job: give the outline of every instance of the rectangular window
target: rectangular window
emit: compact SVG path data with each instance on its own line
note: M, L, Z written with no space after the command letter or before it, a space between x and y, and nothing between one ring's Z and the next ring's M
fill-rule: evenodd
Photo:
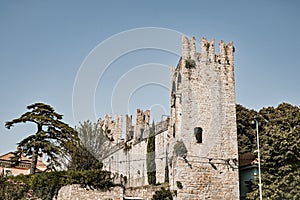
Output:
M203 129L200 127L195 127L194 129L194 133L197 143L202 143L202 135Z

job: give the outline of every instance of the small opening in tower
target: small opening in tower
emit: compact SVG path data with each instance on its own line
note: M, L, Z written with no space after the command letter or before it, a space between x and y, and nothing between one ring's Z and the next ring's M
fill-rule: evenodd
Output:
M175 122L173 125L173 136L175 139Z
M195 127L194 129L194 133L197 143L202 143L202 135L203 129L200 127Z

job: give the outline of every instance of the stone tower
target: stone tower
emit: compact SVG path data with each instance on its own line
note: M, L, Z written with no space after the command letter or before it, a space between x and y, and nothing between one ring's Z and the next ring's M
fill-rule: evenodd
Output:
M238 157L235 102L234 59L234 47L232 42L226 45L222 40L219 43L220 52L216 56L214 40L209 42L202 37L200 53L196 51L196 41L194 37L189 41L186 37L182 37L182 56L178 64L177 68L171 67L171 109L170 114L169 135L172 137L170 147L175 147L178 142L183 141L188 153L184 156L175 156L176 149L173 149L173 158L170 162L172 166L170 170L170 181L171 189L178 190L178 199L239 199L239 191L238 168L237 161Z

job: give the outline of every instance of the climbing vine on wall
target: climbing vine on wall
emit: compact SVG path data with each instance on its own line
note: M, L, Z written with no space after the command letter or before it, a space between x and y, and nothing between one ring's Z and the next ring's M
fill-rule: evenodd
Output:
M150 128L150 132L147 145L147 153L146 157L147 169L148 183L151 185L155 185L156 183L156 171L155 154L155 125L153 120L152 127Z

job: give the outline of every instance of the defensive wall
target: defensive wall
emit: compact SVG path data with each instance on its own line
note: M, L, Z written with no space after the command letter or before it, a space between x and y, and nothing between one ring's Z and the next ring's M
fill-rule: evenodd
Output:
M226 44L221 40L219 44L219 54L215 54L215 40L209 42L203 37L201 41L200 51L196 50L196 41L194 37L190 39L182 36L182 56L176 68L171 66L170 116L155 125L155 147L156 181L160 183L169 182L170 189L178 194L173 198L182 199L239 199L238 156L235 105L234 54L235 49L232 42ZM122 138L122 117L116 114L115 119L108 115L103 119L99 119L99 124L115 146L108 155L103 158L104 169L112 171L117 182L123 183L127 187L136 187L148 185L146 155L150 124L150 110L143 111L138 109L136 113L136 120L133 126L132 116L126 115L125 139ZM139 198L143 198L141 192Z

